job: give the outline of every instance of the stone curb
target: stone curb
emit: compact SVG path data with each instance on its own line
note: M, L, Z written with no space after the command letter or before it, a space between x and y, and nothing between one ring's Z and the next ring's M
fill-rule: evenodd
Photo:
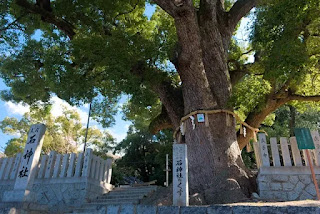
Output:
M320 207L313 207L291 206L233 206L225 205L203 206L191 206L187 207L171 206L160 206L138 205L113 205L98 207L97 208L95 213L104 214L297 214L301 213L306 214L320 214ZM86 212L85 208L78 211L76 210L72 213L92 213L92 210Z

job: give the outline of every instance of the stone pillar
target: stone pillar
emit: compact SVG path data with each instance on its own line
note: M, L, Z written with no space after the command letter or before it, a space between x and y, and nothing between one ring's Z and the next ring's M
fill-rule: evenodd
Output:
M4 176L8 160L8 158L3 158L0 170L0 180L2 180Z
M101 161L99 176L99 181L103 181L104 171L106 163L102 158Z
M18 171L18 175L15 181L14 190L10 191L6 191L4 194L3 201L8 202L23 202L29 200L33 200L32 195L30 191L32 188L33 183L37 169L44 136L46 128L44 124L35 124L37 125L32 125L29 131L27 140L25 148L22 154L21 162Z
M188 177L188 171L187 150L187 145L185 144L174 144L173 147L173 168L172 166L173 174L173 205L176 206L188 206L189 204L189 198Z
M64 154L63 157L61 169L60 174L60 178L62 178L66 177L68 167L69 159L70 154Z
M74 173L75 165L76 155L77 154L73 153L70 155L70 159L69 166L67 172L67 177L73 177Z
M83 163L83 153L79 153L77 157L77 162L75 172L74 177L80 177L82 171Z
M4 176L4 180L8 180L9 179L12 168L13 163L14 159L12 156L10 159L9 157L9 159L6 170Z
M262 166L266 167L270 167L269 155L268 152L266 136L264 133L260 133L258 134L259 138L259 144L261 145L259 145L261 161Z
M20 153L19 152L16 156L12 172L11 171L10 179L13 180L15 179L17 174L18 170L21 160L21 158L22 154Z
M96 157L96 163L95 174L94 179L99 180L99 176L101 164L101 161L99 157Z
M53 173L52 178L58 178L59 172L60 174L61 164L61 159L62 155L61 154L57 154L56 157L56 161L55 161Z
M320 166L320 137L318 131L311 131L311 133L315 147L315 150L313 150L316 164L316 166Z
M110 184L111 180L112 172L112 165L113 159L109 158L106 160L106 169L107 167L105 182L109 184Z
M41 159L40 169L39 170L38 174L38 178L43 178L44 176L45 171L48 157L48 155L43 155Z
M51 151L49 157L45 173L45 178L52 178L52 177L54 166L56 156L56 152L55 151Z
M82 174L82 177L90 177L90 168L92 168L92 164L91 164L93 157L92 158L93 154L92 149L88 148L87 148L85 152L84 159Z

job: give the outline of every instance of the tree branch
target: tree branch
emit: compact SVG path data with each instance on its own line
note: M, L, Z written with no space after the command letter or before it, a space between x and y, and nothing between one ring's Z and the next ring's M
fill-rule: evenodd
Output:
M154 0L155 3L170 15L173 17L175 13L175 7L176 7L173 0Z
M305 96L294 94L290 94L288 97L289 100L292 101L290 100L305 101L320 101L320 95L309 96Z
M190 7L193 7L193 3L192 0L154 0L154 2L170 15L173 17L176 17L181 12L185 11L186 9L190 9Z
M5 27L1 29L0 28L0 32L10 29L11 26L16 25L17 22L24 17L27 13L25 13L23 14L17 18L12 22Z
M230 30L233 31L235 28L237 24L241 19L243 17L254 7L255 7L258 0L238 0L232 7L228 13L228 21Z
M75 34L73 25L61 18L59 18L54 15L50 12L36 5L34 5L25 0L16 0L16 4L21 7L25 9L29 12L31 13L40 15L42 18L42 20L46 22L54 25L59 29L65 33L71 40Z
M149 126L149 130L152 134L156 134L157 133L161 130L172 128L173 128L173 126L169 116L164 105L162 105L162 110L160 114L155 118L152 120Z
M163 108L161 115L157 116L163 119L161 123L157 122L154 122L152 130L160 129L155 127L155 124L163 124L163 121L167 121L164 123L168 123L168 119L163 120L165 117L169 118L171 125L175 128L180 125L180 120L184 113L184 106L182 93L182 89L179 87L174 87L171 80L168 76L164 76L163 77L164 73L155 68L155 69L152 75L155 81L150 81L153 83L149 83L150 89L158 94L163 106L165 107L165 112ZM147 73L152 71L146 65L144 61L139 61L132 68L130 72L133 75L140 78L142 82L146 76L152 76Z
M276 109L290 101L294 100L301 101L320 101L320 95L308 96L304 96L295 94L291 94L290 90L285 87L286 85L283 88L275 94L272 94L268 95L267 100L265 104L263 109L258 112L252 112L247 116L246 123L247 123L252 126L258 128L260 125L268 115L276 110ZM237 136L240 149L243 149L245 146L253 136L253 134L254 133L248 132L246 137L243 136L238 133Z
M128 11L122 12L120 12L115 16L113 20L115 20L113 22L114 26L117 26L116 19L120 16L128 14L134 11L136 8L138 4L137 2L132 9Z
M184 105L182 93L182 89L180 88L174 88L169 80L165 80L160 83L153 86L153 90L158 94L163 105L166 109L167 114L170 119L172 126L175 128L179 127L180 123L180 120L184 113Z

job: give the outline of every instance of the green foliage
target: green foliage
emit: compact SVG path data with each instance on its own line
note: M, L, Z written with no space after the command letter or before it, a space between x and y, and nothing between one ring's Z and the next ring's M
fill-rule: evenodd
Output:
M15 118L6 117L3 121L0 122L0 128L3 133L18 136L8 141L4 151L7 156L12 156L19 152L23 151L27 138L27 134L32 124L41 123L46 124L46 131L42 151L45 155L51 151L55 151L59 153L65 153L76 152L78 147L83 143L85 132L85 127L83 127L80 121L80 117L77 112L63 108L63 115L57 117L53 117L50 112L52 106L48 105L34 105L30 107L30 112L26 113L20 121ZM106 158L106 152L111 151L111 146L114 142L113 138L108 132L102 133L99 129L93 128L88 129L88 146L92 146L96 154Z
M260 76L250 75L246 75L241 82L238 83L235 87L233 91L233 94L229 102L233 105L234 109L240 111L237 113L246 115L251 112L255 111L259 111L263 106L263 102L260 101L264 101L266 95L269 94L271 87L269 83Z
M243 50L231 43L230 50L234 50L229 55L230 62L228 67L231 71L237 68L242 69L245 64L248 72L234 88L230 104L244 120L248 114L252 112L258 112L265 108L267 99L274 94L278 98L287 96L291 93L306 96L317 95L320 93L319 64L320 54L318 46L320 23L318 16L320 9L319 1L311 0L305 1L275 0L269 0L263 2L255 11L255 19L251 34L251 46L255 56L255 62L251 64L246 62L246 59L241 58ZM272 115L264 121L265 125L271 125L273 120ZM296 101L294 105L298 105ZM283 94L278 93L282 91Z
M128 133L127 137L117 146L115 151L125 154L122 158L116 161L116 165L114 168L116 171L116 176L113 182L118 183L123 183L122 179L124 175L125 176L132 176L136 177L145 182L149 181L156 180L159 185L162 185L165 181L165 172L163 171L165 168L165 162L166 154L169 154L169 159L172 159L172 132L167 131L161 132L154 136L145 131L140 130L135 132L133 127L131 126Z
M309 73L310 69L311 57L309 53L316 49L314 43L319 37L314 33L318 27L318 15L320 11L319 2L315 0L302 1L278 0L270 0L265 2L263 6L258 8L256 12L257 16L253 31L251 38L254 49L259 55L260 62L263 67L264 73L264 78L279 87L280 87L289 80L294 86L304 81L305 75Z
M181 87L181 81L174 67L168 60L176 55L177 38L174 20L158 6L150 19L144 15L146 1L139 0L79 1L51 1L51 6L55 16L67 21L73 28L74 34L72 38L53 25L42 21L43 17L32 13L28 13L16 4L16 1L9 0L0 5L0 30L0 46L2 53L0 57L0 76L11 89L0 93L5 100L22 101L30 104L40 100L47 102L54 94L72 104L92 103L93 117L104 126L111 126L114 122L113 116L118 109L117 103L122 95L128 95L130 100L124 107L126 119L133 120L136 129L141 130L161 111L161 104L153 87L162 80L168 80L176 87ZM242 53L247 51L234 40L231 41L228 52L229 71L241 70L247 73L233 89L233 94L229 104L244 120L250 112L259 111L265 107L267 96L278 91L284 87L292 92L303 95L316 95L320 93L319 74L319 32L320 20L318 16L320 8L318 0L265 0L255 11L255 17L249 48L255 53L256 61L251 64L247 63L248 55ZM228 12L235 0L223 1ZM265 120L265 125L271 125L273 121L272 115ZM194 0L194 5L198 8L200 1ZM33 36L36 32L41 34L40 39Z
M173 19L158 7L150 20L144 15L145 1L136 0L116 1L97 1L93 3L88 1L73 2L55 1L51 2L51 6L56 16L61 17L74 27L75 35L71 40L54 26L42 22L40 16L27 13L19 20L20 15L24 13L14 2L8 1L6 5L2 5L3 16L9 17L0 24L0 29L7 27L18 17L17 23L24 28L15 41L10 32L17 32L13 29L1 31L2 36L1 40L8 49L12 43L18 46L18 50L8 54L4 54L0 59L0 75L11 90L1 92L2 98L6 100L21 101L31 104L39 100L47 102L53 93L72 104L79 104L93 101L93 112L92 116L104 126L109 126L114 122L112 118L118 107L116 103L122 94L130 94L131 102L143 106L150 106L159 101L157 97L150 89L155 82L167 77L177 80L177 75L168 64L168 58L172 55L177 39ZM144 79L132 74L132 68L138 64L142 64L147 71ZM32 36L36 31L41 33L41 38L36 40ZM19 42L22 37L25 42Z
M241 151L241 155L245 165L250 169L257 169L255 156L254 153L255 152L247 152L246 149L244 149Z
M320 129L316 123L320 122L319 104L311 105L308 103L298 103L298 106L293 104L296 110L295 119L295 124L293 128L308 128L311 130L315 130L320 131ZM285 105L275 111L275 118L274 123L264 126L263 129L267 132L269 137L290 137L290 122L291 118L289 106Z

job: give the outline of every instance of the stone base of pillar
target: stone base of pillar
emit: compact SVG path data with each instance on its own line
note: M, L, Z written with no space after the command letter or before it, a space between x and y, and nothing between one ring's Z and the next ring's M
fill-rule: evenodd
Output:
M50 213L48 210L48 206L46 205L42 205L32 202L0 202L0 213L20 214L25 213L32 213L45 214Z
M35 194L29 190L11 190L9 191L5 191L3 195L2 201L5 202L30 202L34 201L35 197Z

